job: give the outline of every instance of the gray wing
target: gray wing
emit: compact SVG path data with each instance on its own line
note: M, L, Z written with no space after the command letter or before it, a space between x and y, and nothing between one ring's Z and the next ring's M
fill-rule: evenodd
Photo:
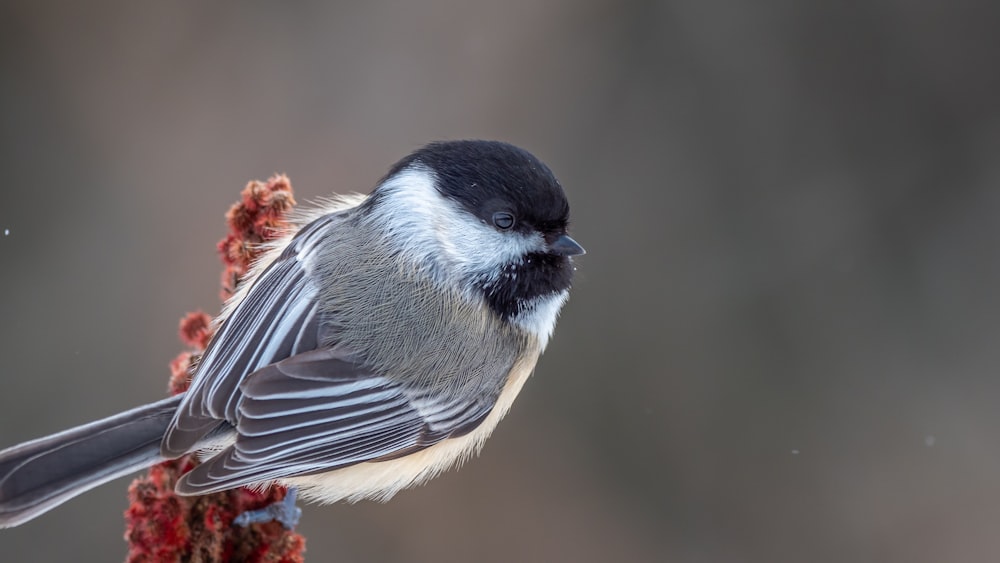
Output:
M322 328L316 302L316 288L309 277L308 264L324 234L334 221L343 221L347 214L342 212L325 216L304 227L277 259L259 275L245 297L220 327L200 361L191 384L182 401L161 445L161 454L167 458L176 458L195 449L202 438L224 424L235 425L240 394L239 385L247 375L268 364L317 348Z
M263 368L246 378L241 387L243 398L238 407L237 437L235 443L184 476L176 488L182 494L203 494L280 478L326 471L362 462L390 458L428 447L446 438L461 435L475 428L489 413L496 401L496 396L460 397L414 392L383 376L375 374L333 349L323 349L297 355Z

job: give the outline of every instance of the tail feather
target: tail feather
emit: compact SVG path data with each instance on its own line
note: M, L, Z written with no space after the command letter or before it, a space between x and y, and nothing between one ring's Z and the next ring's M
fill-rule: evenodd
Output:
M0 528L12 527L31 519L88 490L113 479L137 471L161 461L159 446L181 398L177 396L130 410L120 414L9 448L0 452Z

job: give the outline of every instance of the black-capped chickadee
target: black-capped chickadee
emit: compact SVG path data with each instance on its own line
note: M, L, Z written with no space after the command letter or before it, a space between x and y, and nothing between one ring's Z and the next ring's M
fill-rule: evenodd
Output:
M242 486L275 482L297 488L304 498L325 503L389 498L402 489L422 482L475 454L511 405L550 339L560 309L567 298L573 272L571 257L585 252L567 233L569 206L560 184L546 165L524 150L498 141L460 141L433 143L398 161L370 195L332 199L303 219L297 231L273 245L227 303L186 393L0 452L0 527L16 526L100 484L161 461L200 451L204 461L180 479L175 490L184 495L205 494Z

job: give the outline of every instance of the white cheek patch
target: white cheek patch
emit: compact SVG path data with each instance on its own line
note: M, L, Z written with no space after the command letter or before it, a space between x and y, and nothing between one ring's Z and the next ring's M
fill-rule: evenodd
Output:
M544 242L540 235L527 235L511 232L500 232L480 220L440 193L435 186L436 180L432 172L420 166L401 171L379 188L386 195L381 204L381 212L374 217L401 251L419 262L444 266L434 273L441 275L455 274L465 279L496 279L502 265L519 260L526 253L544 249Z

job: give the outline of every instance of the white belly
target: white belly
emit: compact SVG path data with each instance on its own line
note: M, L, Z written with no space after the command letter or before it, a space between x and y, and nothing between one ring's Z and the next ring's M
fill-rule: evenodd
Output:
M515 366L493 409L476 429L462 436L445 440L418 452L396 459L384 461L362 463L320 474L280 479L281 484L299 488L300 495L307 500L323 503L331 503L343 500L354 502L364 499L387 500L403 489L420 484L431 478L479 453L485 441L509 409L537 362L538 351L534 351Z

